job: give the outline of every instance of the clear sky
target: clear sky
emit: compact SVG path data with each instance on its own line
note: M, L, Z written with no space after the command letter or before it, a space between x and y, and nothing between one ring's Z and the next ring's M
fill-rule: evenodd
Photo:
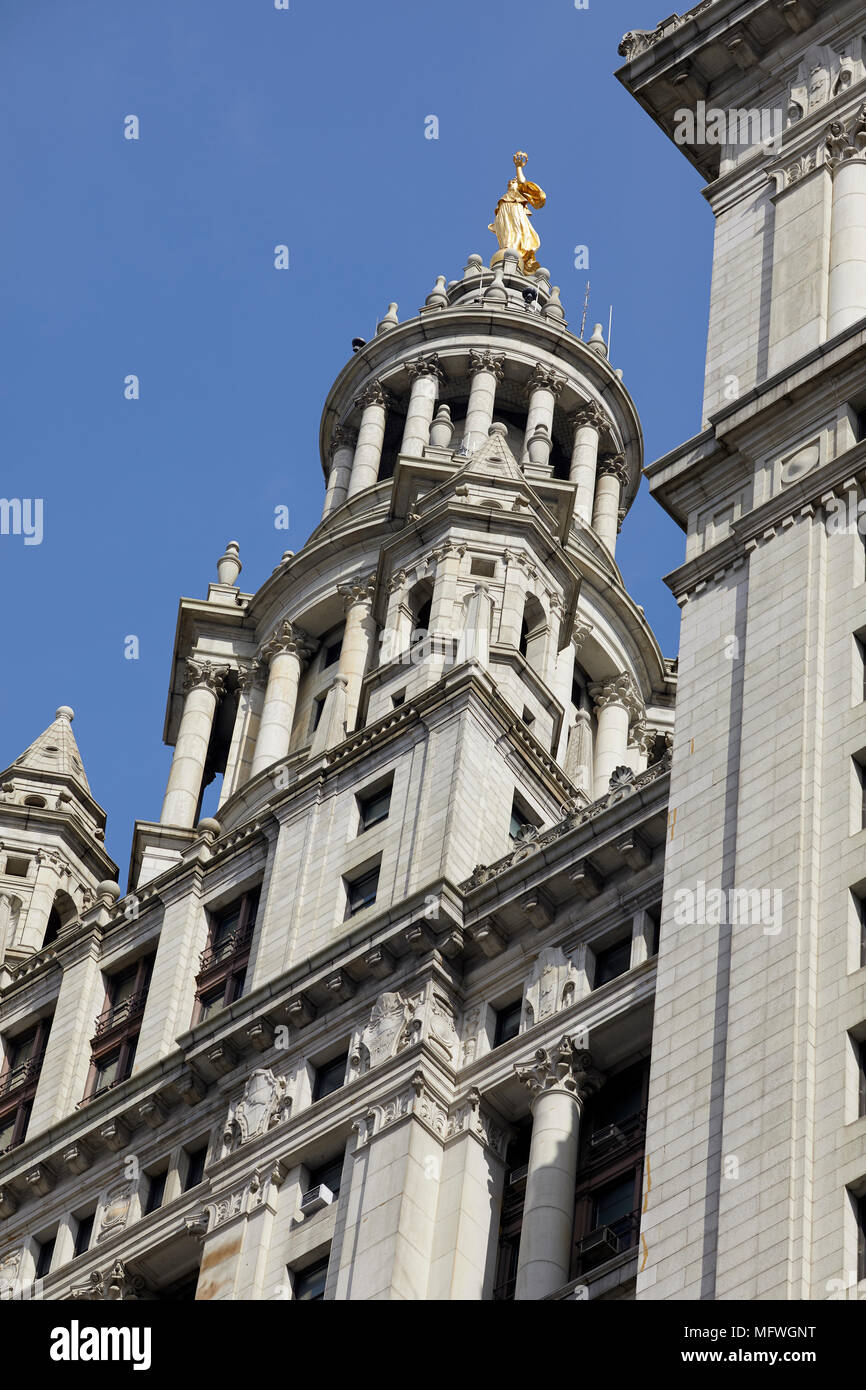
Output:
M0 497L44 500L42 544L0 534L3 649L0 689L0 768L9 764L66 703L76 708L75 730L94 795L109 813L107 843L125 888L133 821L158 819L170 758L161 740L178 598L203 596L227 540L240 542L245 590L257 589L288 548L298 550L320 517L324 486L316 447L321 406L357 335L369 338L391 299L413 317L439 274L456 279L469 253L496 250L488 224L519 147L529 152L527 172L549 195L534 223L571 327L579 331L585 281L591 279L590 325L614 310L612 355L642 415L648 462L699 430L713 222L696 173L613 77L623 32L653 26L667 13L663 0L591 0L587 11L568 0L434 0L291 0L287 11L266 0L26 1L0 11L0 147L3 170ZM666 655L677 654L678 610L660 577L682 561L683 538L642 484L616 551L628 587L647 613ZM274 530L274 508L290 508L291 530ZM290 269L273 268L277 244L289 246ZM573 267L578 245L590 247L589 272ZM140 379L140 399L124 399L127 375ZM139 140L123 138L128 115L139 120ZM139 660L123 655L130 634L139 638ZM439 139L424 138L429 115L439 118Z

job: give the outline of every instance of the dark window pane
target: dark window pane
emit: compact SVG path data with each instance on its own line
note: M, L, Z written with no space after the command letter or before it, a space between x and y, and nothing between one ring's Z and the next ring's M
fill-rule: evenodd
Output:
M98 1094L111 1086L119 1077L120 1050L96 1064L96 1080L93 1091L94 1095Z
M328 667L338 661L342 647L342 637L325 648L322 663L323 668Z
M55 1246L55 1236L40 1244L37 1257L36 1266L36 1278L45 1278L49 1273Z
M344 1085L348 1054L344 1054L322 1065L316 1069L313 1093L313 1099L318 1100L334 1092Z
M86 1252L89 1248L92 1235L94 1220L94 1212L89 1215L79 1219L76 1234L74 1248L74 1254L76 1257Z
M522 1008L522 999L519 999L497 1011L494 1039L494 1047L497 1047L514 1037L519 1033Z
M323 1186L327 1187L335 1197L339 1194L343 1167L343 1155L342 1153L335 1158L309 1172L308 1191Z
M361 831L366 830L386 819L389 813L391 794L391 785L366 797L359 798L361 810L360 827Z
M379 873L378 864L375 868L347 885L347 915L351 916L376 901Z
M188 1165L186 1178L184 1184L184 1191L188 1191L199 1184L203 1180L207 1150L207 1144L197 1149L188 1153Z
M320 1263L294 1274L294 1299L301 1301L323 1301L329 1261L325 1260Z
M144 1211L145 1215L157 1210L162 1205L165 1189L167 1174L167 1169L159 1173L149 1176L147 1194Z
M607 1226L615 1227L617 1223L632 1212L634 1204L634 1177L631 1173L627 1178L621 1180L600 1191L595 1197L594 1206L594 1224L596 1228Z
M630 937L599 952L596 957L595 982L596 988L618 977L630 969L631 944Z

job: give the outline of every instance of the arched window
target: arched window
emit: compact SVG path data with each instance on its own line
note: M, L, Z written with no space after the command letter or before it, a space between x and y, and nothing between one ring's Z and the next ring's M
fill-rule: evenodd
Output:
M534 595L528 594L525 601L519 645L520 653L534 670L543 675L546 641L548 633L548 620L541 603Z

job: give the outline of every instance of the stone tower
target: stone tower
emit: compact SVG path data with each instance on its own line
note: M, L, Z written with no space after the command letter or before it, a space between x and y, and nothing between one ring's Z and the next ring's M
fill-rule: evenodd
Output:
M864 1276L866 957L863 929L866 734L863 635L866 619L864 544L856 522L866 476L863 412L866 405L866 27L860 0L706 0L687 14L623 39L621 80L703 175L716 226L702 432L647 469L652 492L687 534L685 562L667 579L682 609L677 718L647 1133L649 1174L638 1297L653 1299L821 1299L853 1288Z
M615 564L617 535L641 477L642 437L634 407L597 329L589 343L569 332L558 292L543 267L527 276L507 249L489 268L474 254L457 281L438 280L419 313L400 324L393 303L369 343L360 344L326 398L319 440L327 490L322 521L298 554L287 553L255 594L240 590L238 546L229 543L205 599L181 601L165 729L174 753L160 821L136 823L128 895L117 904L104 883L80 908L70 932L10 971L0 1010L8 1081L16 1043L37 1008L53 1017L68 1059L64 1087L48 1087L39 1115L0 1162L0 1269L45 1280L45 1296L230 1299L511 1298L632 1296L637 1265L644 1126L675 677ZM222 777L217 817L200 818L204 787ZM65 977L83 954L91 969L67 1003Z

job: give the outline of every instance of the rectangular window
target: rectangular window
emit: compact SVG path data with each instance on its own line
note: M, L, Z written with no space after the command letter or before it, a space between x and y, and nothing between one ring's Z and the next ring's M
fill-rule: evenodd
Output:
M342 635L336 640L329 643L324 647L321 665L323 670L339 661L343 643Z
M348 1060L348 1051L322 1064L315 1069L315 1073L313 1089L313 1100L317 1101L339 1090L345 1084L345 1076Z
M496 564L495 560L477 556L471 557L470 568L470 574L487 578L494 578L496 571Z
M323 1301L329 1262L327 1258L310 1267L293 1273L293 1299L299 1301Z
M859 634L854 636L856 661L855 672L855 689L857 697L862 701L866 701L866 634Z
M5 872L9 876L26 878L28 873L30 861L28 857L8 855L7 859Z
M860 968L866 967L866 898L861 895L861 891L851 889L850 894L856 917L855 929L857 933L857 939L855 947L855 958L859 963Z
M336 1199L340 1191L344 1156L342 1151L337 1157L309 1171L307 1191L314 1190L321 1186L327 1187Z
M388 818L392 791L392 779L387 784L378 788L372 792L359 794L357 798L360 817L359 832L360 834Z
M164 1197L167 1175L167 1169L148 1176L147 1194L144 1209L144 1215L150 1214L161 1207Z
M498 1047L519 1034L522 1009L522 997L518 999L496 1011L496 1017L493 1047Z
M539 821L525 806L515 793L512 804L509 828L509 834L512 841L517 841L525 837L527 830L539 827Z
M866 1040L852 1040L854 1047L858 1070L858 1117L866 1116Z
M25 1138L51 1025L51 1018L42 1020L18 1036L6 1040L5 1055L0 1072L0 1153L19 1145Z
M209 913L210 925L208 944L200 959L200 969L196 979L196 999L192 1020L193 1026L201 1022L218 1009L229 1005L242 995L259 904L260 890L258 886L224 908Z
M405 703L406 695L406 690L404 689L394 693L391 698L393 708L398 708Z
M380 867L378 864L373 868L367 871L354 880L346 880L347 907L346 918L352 917L375 902L377 894Z
M92 1236L95 1212L78 1219L74 1245L74 1258L79 1256L89 1250Z
M597 988L626 973L630 969L631 947L631 937L625 937L620 941L596 953L594 987Z
M208 1146L205 1144L187 1153L188 1161L183 1191L188 1191L200 1184L203 1180Z
M858 1282L866 1278L866 1193L857 1198L853 1199L857 1224L858 1246Z
M649 917L652 927L650 946L650 957L658 955L660 934L661 904L656 904L646 909L647 916Z
M37 1253L35 1273L38 1280L47 1277L50 1272L56 1241L56 1237L53 1236L39 1244Z
M323 714L327 697L327 693L314 697L313 706L313 714L311 728L311 732L315 732L318 728Z
M862 752L853 757L853 765L857 790L857 807L859 815L859 821L855 829L866 829L866 765L866 752Z

